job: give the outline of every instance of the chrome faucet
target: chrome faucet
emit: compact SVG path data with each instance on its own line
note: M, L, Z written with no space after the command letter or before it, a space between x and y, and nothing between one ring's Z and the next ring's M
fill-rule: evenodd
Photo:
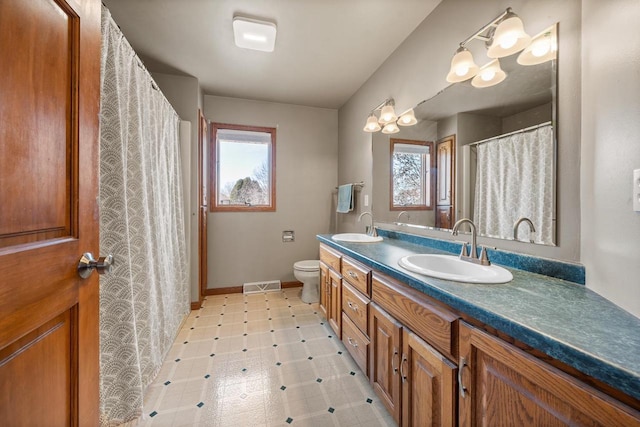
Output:
M536 232L536 230L532 222L529 218L525 217L521 217L514 223L513 232L513 236L514 240L518 240L518 231L520 224L524 222L528 223L530 230L530 243L534 243L534 240L531 235Z
M481 248L480 258L478 258L477 251L477 236L475 224L468 218L462 218L455 223L452 230L452 235L457 236L460 225L464 223L468 223L471 229L472 236L471 245L471 253L469 254L467 250L467 242L463 243L459 259L483 265L491 265L484 247Z
M396 222L397 221L399 224L402 215L405 214L407 215L407 218L409 218L409 215L407 211L402 211L398 214Z
M373 237L377 237L378 235L376 230L374 226L374 221L373 214L370 212L362 212L358 218L359 223L364 215L369 215L371 218L371 225L366 227L365 230L367 235Z

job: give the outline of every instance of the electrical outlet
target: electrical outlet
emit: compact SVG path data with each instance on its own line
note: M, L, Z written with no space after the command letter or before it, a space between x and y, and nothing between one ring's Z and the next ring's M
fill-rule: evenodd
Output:
M368 194L365 194L364 197L364 206L367 207L369 206L369 198Z
M633 175L633 208L635 212L640 212L640 169L635 169Z

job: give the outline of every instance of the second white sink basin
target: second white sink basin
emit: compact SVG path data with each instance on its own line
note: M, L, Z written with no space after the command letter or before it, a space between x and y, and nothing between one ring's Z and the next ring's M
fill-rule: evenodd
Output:
M507 283L513 279L512 273L505 269L495 265L485 266L462 260L457 256L449 255L422 254L406 256L400 259L398 264L410 271L425 275L443 279L462 282L486 284L494 284Z
M331 237L334 241L348 242L357 243L368 243L379 242L384 239L380 236L373 237L363 233L339 233L341 234L336 234Z

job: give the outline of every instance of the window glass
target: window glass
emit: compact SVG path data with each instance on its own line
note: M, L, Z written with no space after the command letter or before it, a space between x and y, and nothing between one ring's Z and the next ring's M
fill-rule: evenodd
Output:
M391 209L431 209L433 204L432 200L434 191L433 186L433 142L428 142L391 139L391 179L392 193Z
M212 139L215 144L213 152L214 158L213 182L211 187L214 192L212 210L243 211L275 211L275 189L273 184L275 180L274 156L275 150L275 129L235 125L214 124L213 129L214 134Z

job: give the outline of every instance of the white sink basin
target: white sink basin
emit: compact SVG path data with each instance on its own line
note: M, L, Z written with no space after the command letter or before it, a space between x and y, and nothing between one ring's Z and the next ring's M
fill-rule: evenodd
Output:
M403 257L399 260L398 264L408 270L417 273L443 279L462 282L486 284L492 284L507 283L513 279L513 275L507 270L501 267L495 265L485 266L472 263L468 261L460 260L458 256L448 255L418 254Z
M368 243L379 242L384 239L380 236L373 237L366 234L360 233L339 233L341 234L336 234L332 236L332 240L341 242L364 243Z

